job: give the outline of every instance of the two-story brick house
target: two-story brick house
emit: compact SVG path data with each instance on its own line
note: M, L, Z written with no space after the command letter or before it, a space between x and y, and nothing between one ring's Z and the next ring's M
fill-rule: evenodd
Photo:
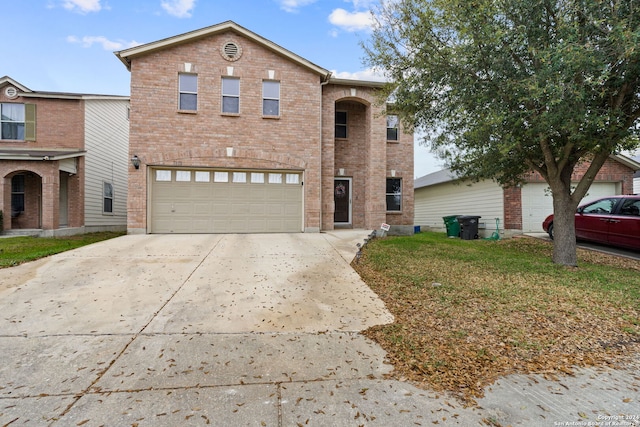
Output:
M220 24L121 51L115 53L131 72L131 106L128 233L202 233L315 232L342 227L377 229L385 222L396 232L413 232L413 136L398 129L394 115L385 115L386 107L378 105L375 93L382 83L331 78L329 71L228 20Z
M62 235L109 230L124 230L126 226L126 214L129 122L128 117L129 97L34 91L9 77L0 77L0 210L2 214L2 229L4 234L28 234L45 236Z

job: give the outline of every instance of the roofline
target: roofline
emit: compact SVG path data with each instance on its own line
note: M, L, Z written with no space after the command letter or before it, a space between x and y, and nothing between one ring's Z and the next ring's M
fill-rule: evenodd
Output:
M620 154L613 154L609 157L615 160L634 170L634 172L640 170L640 162L636 161L633 159L624 155Z
M130 100L130 96L112 95L82 94L69 93L47 92L31 92L29 93L20 93L19 97L20 96L27 98L36 98L59 99L82 100Z
M457 181L462 178L459 177L449 169L445 168L435 172L419 177L414 180L414 189L424 188L435 185L444 183ZM630 168L635 172L640 171L640 162L621 154L612 154L608 157ZM417 186L415 183L420 180L431 175L438 174L443 174L448 170L450 174L448 179L442 180L435 182L430 182L426 184L422 185L418 184Z
M71 152L67 151L63 151L58 155L55 154L55 150L35 150L31 153L23 151L12 153L10 149L0 151L0 160L36 161L54 161L85 156L87 151L77 151Z
M11 78L12 77L6 76L2 76L4 77L0 77L0 85L2 85L6 83L10 84L18 88L22 92L31 92L31 89L30 89Z
M227 21L222 23L145 44L119 51L113 52L123 63L130 72L131 59L160 50L192 41L212 35L228 31L233 31L237 33L261 44L275 53L280 54L322 76L325 81L329 79L331 72L311 62L265 38L239 25L232 21Z
M368 87L381 88L388 84L388 82L382 81L370 81L364 80L350 79L338 78L330 77L328 83L331 84L346 86L363 86Z
M61 99L83 100L96 99L113 99L130 100L129 96L116 95L94 94L75 93L65 92L35 91L30 89L8 76L0 77L0 87L6 84L10 84L20 90L18 96L26 98L38 98Z

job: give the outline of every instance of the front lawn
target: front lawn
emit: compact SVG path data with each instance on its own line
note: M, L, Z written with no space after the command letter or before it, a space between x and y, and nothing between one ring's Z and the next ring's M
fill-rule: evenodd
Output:
M0 268L11 267L25 262L34 260L83 246L123 235L125 233L109 232L97 232L65 237L49 237L51 238L25 236L21 237L10 237L0 238Z
M371 240L365 247L361 258L353 265L363 279L384 301L395 317L395 323L369 329L363 333L380 344L388 353L389 360L395 367L393 377L414 382L426 388L452 392L468 400L481 396L483 388L502 376L512 373L543 373L550 376L571 372L572 366L613 364L640 350L640 262L578 249L579 268L568 268L551 264L552 242L527 237L496 241L448 239L444 233L423 232L409 237L392 237Z

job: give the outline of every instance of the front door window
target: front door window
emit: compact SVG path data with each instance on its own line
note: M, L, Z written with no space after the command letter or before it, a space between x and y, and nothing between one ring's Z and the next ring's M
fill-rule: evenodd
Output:
M350 183L351 183L350 179L334 179L334 200L335 204L334 219L334 223L351 224L350 211L351 206Z

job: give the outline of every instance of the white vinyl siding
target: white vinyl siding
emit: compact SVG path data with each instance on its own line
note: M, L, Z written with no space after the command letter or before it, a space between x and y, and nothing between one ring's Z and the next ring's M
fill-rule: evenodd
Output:
M85 226L88 231L95 231L113 229L126 229L127 217L127 185L128 169L130 163L128 153L129 121L127 120L128 100L86 99L85 104L85 147L86 151L85 160ZM113 183L113 212L105 216L103 209L103 182Z
M456 184L449 182L416 189L414 193L415 199L415 225L440 229L446 228L442 217L456 215L477 215L482 217L478 222L485 225L488 231L495 230L495 217L500 219L500 229L504 229L504 205L502 188L492 181L483 181L470 186L465 184Z

